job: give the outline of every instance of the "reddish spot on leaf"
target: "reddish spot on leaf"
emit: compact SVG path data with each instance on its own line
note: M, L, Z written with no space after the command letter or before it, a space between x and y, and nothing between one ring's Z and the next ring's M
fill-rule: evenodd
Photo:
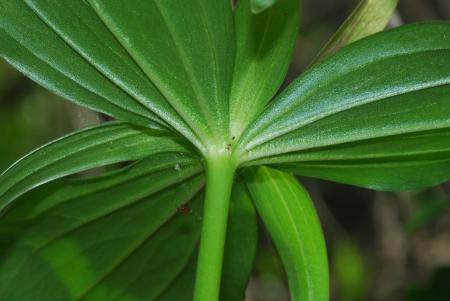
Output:
M191 208L190 208L189 204L185 204L181 206L178 209L179 212L183 214L189 214L191 212Z

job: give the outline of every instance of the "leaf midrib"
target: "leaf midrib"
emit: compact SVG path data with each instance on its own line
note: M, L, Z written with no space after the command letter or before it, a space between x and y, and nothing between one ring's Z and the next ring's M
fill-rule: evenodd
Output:
M102 100L104 102L101 104L115 108L124 113L132 116L136 116L145 120L148 120L149 125L154 122L149 116L142 115L142 114L131 111L124 107L120 106L115 103L111 102L107 99L95 92L89 89L71 77L60 71L44 60L35 55L34 53L24 46L9 33L2 28L0 29L3 33L8 36L24 49L29 55L33 57L42 64L46 65L50 69L59 74L78 87L83 90ZM56 93L63 97L70 99L77 104L88 108L94 111L102 113L109 116L118 117L118 114L108 112L108 109L99 108L92 105L92 101L89 103L84 103L77 100L72 91L70 94L65 91L60 91ZM17 62L5 56L5 60L9 62L17 68L21 72L25 74L35 81L40 83L50 89L55 90L55 84L42 79L38 75L31 74L26 71L28 68L24 67L20 62ZM147 124L141 123L140 126L144 126Z
M295 243L297 247L297 250L299 250L301 259L300 262L307 262L307 260L300 240L301 232L298 228L297 223L295 223L295 218L293 217L289 207L286 203L282 193L279 188L276 184L272 177L267 168L262 168L262 170L266 175L266 181L268 181L273 188L275 192L279 195L278 200L280 200L288 216L290 224L295 231L294 238L295 236ZM308 279L311 279L309 269L305 269L306 275L306 279L303 279L308 282ZM287 246L290 242L290 241L283 235L283 240ZM287 180L284 175L280 180L283 182L290 184ZM297 272L301 271L301 267L296 265L294 268ZM300 209L300 211L303 216L303 220L306 220L304 214L303 210ZM283 227L277 222L277 228L280 229ZM270 202L269 203L272 212L275 212ZM289 192L292 192L291 188Z
M70 202L76 201L77 199L86 197L93 194L105 192L120 186L129 183L142 177L146 177L153 173L157 173L166 170L170 166L174 166L174 161L169 163L160 166L159 165L157 169L149 170L143 173L137 174L129 178L124 181L114 183L111 185L92 190L81 193L72 197L66 198L62 198L61 202L49 207L35 215L28 216L26 220L34 220L42 215L58 208L65 205ZM182 162L179 161L175 162L181 164L186 163L186 165L183 165L183 169L187 169L191 168L195 170L196 163L191 161ZM169 186L160 188L162 190L173 185L183 181L187 180L187 178L181 178L174 183L170 183ZM202 172L200 168L196 173L191 174L189 177L192 177L198 175ZM150 196L159 191L155 191L155 192L149 195ZM123 170L124 173L128 170ZM133 167L131 165L128 169ZM76 180L81 180L80 178Z
M189 115L184 113L182 109L178 108L171 100L171 92L165 91L159 88L162 82L159 79L159 84L154 82L140 61L127 46L123 44L122 40L119 38L120 32L117 32L107 19L103 17L95 7L97 6L90 4L91 0L89 2L89 4L100 20L104 23L106 27L117 40L130 57L139 67L143 72L147 78L160 93L163 97L170 108L172 108L177 115L182 123L175 120L171 121L164 109L164 108L158 109L157 115L171 125L187 139L200 150L205 151L204 143L201 136L195 131L196 125L192 123Z
M137 200L108 212L80 225L69 230L56 237L44 244L36 248L35 246L26 244L22 242L17 244L20 246L35 248L32 255L42 250L57 240L61 239L70 234L86 226L94 223L106 217L126 209L130 208L139 204L144 201L148 201L148 198L157 193L160 193L164 191L168 191L172 187L178 183L175 183L144 198ZM130 247L130 251L124 256L113 264L109 271L105 273L102 277L100 277L96 283L90 287L77 298L77 300L81 300L83 296L88 294L92 289L103 281L130 256L142 245L147 241L162 227L172 219L175 216L176 212L175 210L171 215L169 215L156 227L154 231L148 234L142 241L138 242L134 246ZM201 189L202 189L203 185L200 185L197 190L190 199L194 199ZM198 176L198 174L182 180L184 181L188 181ZM23 262L23 266L25 266L32 256L30 256ZM16 271L14 278L18 276L20 270L19 267Z
M176 215L176 211L171 215L166 217L164 221L163 221L150 233L140 242L137 242L136 245L132 246L128 252L118 260L114 263L112 267L92 285L81 294L76 300L82 300L88 297L89 293L93 291L97 287L104 281L130 258L134 254L147 242L165 225L169 223ZM194 194L189 200L194 199L196 195ZM199 193L197 190L197 194Z
M156 116L146 116L166 127L170 127L152 108L145 102L140 100L138 94L133 93L131 89L126 89L126 85L116 78L110 76L107 67L106 69L99 64L95 63L92 58L79 47L77 45L70 37L66 35L43 15L40 12L34 5L30 4L30 0L26 0L25 2L30 9L34 12L36 16L44 22L49 28L51 30L83 59L87 62L94 68L101 73L106 80L129 96L145 109ZM99 37L98 41L100 41L103 46L108 49L125 64L131 69L133 73L143 80L143 82L147 82L148 78L144 77L133 68L127 61L123 60L122 56L111 47L103 42ZM92 35L97 37L97 34L88 26L83 22L81 23ZM75 13L72 9L71 13ZM119 43L118 43L121 47L123 46Z
M423 89L435 87L448 84L450 83L450 77L445 80L440 80L426 84L422 83L416 85L406 90L398 91L391 93L381 94L371 98L367 98L364 102L358 102L354 101L346 106L340 107L330 111L323 112L322 114L316 115L306 122L286 127L284 127L276 132L273 132L268 135L263 136L258 139L259 134L251 137L244 147L247 152L253 149L276 139L289 133L333 115L368 104L387 98L393 97L408 93L412 93ZM445 52L449 51L449 48L436 48L423 51L417 51L393 55L380 58L358 67L326 81L327 84L334 82L340 79L341 77L363 69L371 65L387 60L399 57L413 56L420 54L445 51ZM316 85L316 88L310 90L308 94L301 96L303 101L294 103L290 101L284 110L277 111L277 115L284 115L291 114L293 110L297 109L301 103L307 100L309 96L314 94L325 83L321 83L321 85ZM265 122L263 127L259 127L258 131L261 132L265 131L272 123ZM275 103L272 103L268 108L272 107ZM304 74L307 76L308 72Z
M14 187L20 185L30 177L36 176L36 173L41 172L49 168L53 167L64 160L66 160L78 156L80 152L85 152L100 146L106 145L112 141L116 142L125 139L130 138L134 136L140 136L140 133L127 133L127 135L124 135L113 140L108 140L93 144L87 147L83 147L79 149L75 152L65 156L60 157L56 160L55 160L50 163L33 170L33 173L24 177L18 181L14 181L14 185L5 190L2 194L4 196L8 194ZM55 179L59 175L57 175L45 180L45 182L40 182L40 184L46 183ZM108 160L103 161L103 165L106 165L110 163L114 163L116 161L112 159ZM74 168L75 172L83 170L83 166L78 166L78 168ZM136 142L137 146L138 145L144 142ZM13 195L13 198L17 196L18 195ZM66 174L64 172L58 174Z
M314 144L303 145L303 147L295 147L283 146L282 149L269 146L265 149L263 148L273 141L269 141L259 146L261 149L257 149L252 151L248 151L246 158L248 163L263 158L268 158L280 155L288 155L291 153L309 151L342 145L346 144L351 145L356 143L376 141L378 139L389 138L416 133L419 134L437 130L437 131L441 131L450 129L450 122L446 124L442 124L438 127L433 124L426 126L420 125L415 127L401 128L388 131L381 131L376 135L370 135L364 134L359 136L354 134L345 138L340 140L326 140L326 143L320 141ZM426 88L428 89L446 86L450 84L450 81L449 84L438 85ZM421 90L415 90L400 95L405 95L416 92ZM325 118L334 115L344 112L344 110L325 117ZM322 119L306 124L305 127L321 120ZM359 107L366 105L372 105L373 102L363 104ZM352 106L349 110L356 108Z

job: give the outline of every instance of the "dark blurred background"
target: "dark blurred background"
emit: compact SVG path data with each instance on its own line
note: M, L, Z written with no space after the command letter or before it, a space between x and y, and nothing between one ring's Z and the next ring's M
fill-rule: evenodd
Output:
M302 179L315 201L325 232L330 258L332 300L349 301L369 300L450 301L450 183L424 190L399 193L382 193L318 180ZM63 100L35 84L0 60L0 170L4 169L23 155L37 147L75 129L101 122L104 117ZM302 20L296 53L285 84L289 83L305 69L323 45L356 6L358 0L302 0ZM260 243L253 276L248 289L248 301L289 301L286 279L279 259L267 233L260 231ZM406 23L428 20L450 20L450 0L401 0L398 8L389 26L397 26Z

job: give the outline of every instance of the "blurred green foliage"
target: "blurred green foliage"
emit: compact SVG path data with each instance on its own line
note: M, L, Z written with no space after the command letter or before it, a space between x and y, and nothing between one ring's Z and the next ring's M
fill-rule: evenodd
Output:
M359 301L365 299L367 287L368 270L366 266L362 252L357 244L351 240L346 238L342 238L337 241L333 249L333 266L338 293L340 300L351 301Z
M418 286L411 287L406 297L406 301L446 301L450 300L450 267L442 267L435 270L428 284L424 286L416 285Z
M450 210L450 200L445 192L441 189L436 188L434 189L429 189L422 192L413 198L414 209L410 216L406 221L405 225L407 233L411 234L416 231L423 227L446 211Z
M280 258L272 244L270 243L264 245L264 247L257 250L257 254L255 262L254 271L255 279L257 279L257 283L255 285L256 289L254 290L257 294L254 300L263 301L285 301L289 300L288 288L286 283L287 281Z

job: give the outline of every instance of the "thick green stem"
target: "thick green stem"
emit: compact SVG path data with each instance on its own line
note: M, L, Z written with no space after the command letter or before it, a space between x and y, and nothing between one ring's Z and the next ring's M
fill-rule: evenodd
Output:
M207 159L206 174L207 172L206 192L203 222L198 261L195 288L194 297L194 301L215 301L219 300L219 296L223 258L230 200L234 174L236 167L233 158L228 154Z

